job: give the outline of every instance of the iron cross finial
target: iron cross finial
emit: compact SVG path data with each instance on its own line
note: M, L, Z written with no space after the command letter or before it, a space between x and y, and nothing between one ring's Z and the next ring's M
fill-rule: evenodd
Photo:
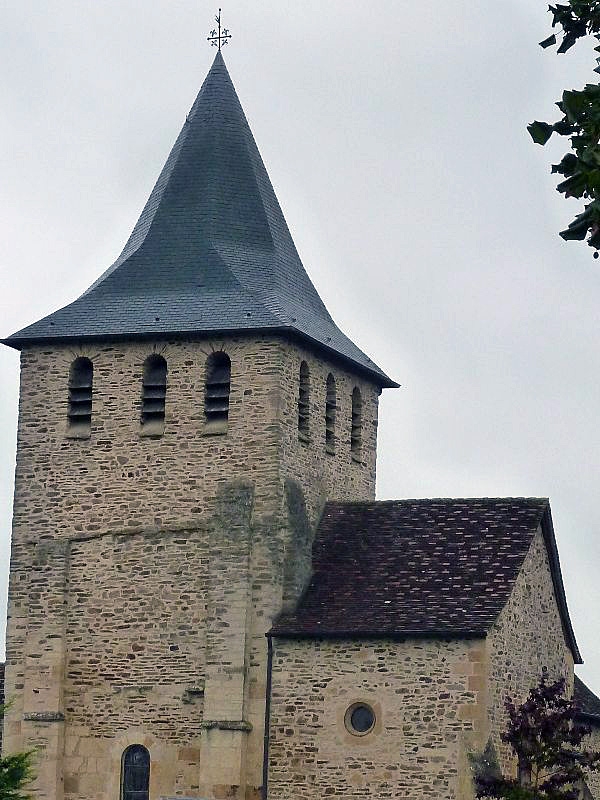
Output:
M218 28L212 30L209 37L206 38L211 44L211 46L217 46L220 52L222 45L226 45L231 37L229 30L225 28L221 29L221 9L219 8L218 14L215 18Z

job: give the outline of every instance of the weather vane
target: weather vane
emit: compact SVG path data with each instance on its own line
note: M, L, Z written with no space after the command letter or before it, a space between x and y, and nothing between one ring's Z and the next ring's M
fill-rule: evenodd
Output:
M221 29L221 9L219 8L218 14L215 18L218 27L210 32L210 36L206 38L211 44L211 46L217 46L220 52L222 45L226 45L231 37L228 29L226 28Z

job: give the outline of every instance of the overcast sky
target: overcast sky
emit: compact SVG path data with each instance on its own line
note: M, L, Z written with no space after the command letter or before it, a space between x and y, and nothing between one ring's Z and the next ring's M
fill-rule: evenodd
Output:
M306 268L339 327L403 386L383 393L379 429L378 498L549 495L573 623L586 662L578 674L600 693L599 587L600 547L600 342L597 333L600 305L600 266L586 245L562 242L556 235L577 210L556 193L548 165L566 149L561 141L552 149L534 146L524 128L531 119L551 119L562 88L578 88L593 76L591 46L560 57L536 47L551 25L544 0L505 0L501 3L309 0L300 3L229 0L222 15L234 38L223 54ZM215 54L205 41L217 8L201 0L26 0L7 0L0 11L0 100L4 121L0 133L0 335L7 335L73 300L116 258L130 233ZM4 618L18 394L18 353L0 347L0 617Z

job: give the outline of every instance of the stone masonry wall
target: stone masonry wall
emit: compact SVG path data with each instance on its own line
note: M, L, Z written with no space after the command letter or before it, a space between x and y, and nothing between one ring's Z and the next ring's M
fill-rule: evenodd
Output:
M7 693L14 701L5 723L6 750L38 744L41 756L35 798L113 799L123 748L134 742L146 743L151 752L153 783L165 794L253 797L261 784L266 658L265 634L282 605L284 592L297 593L307 575L306 552L324 499L363 499L374 495L377 391L335 364L323 367L316 356L276 337L237 337L209 341L101 344L82 347L32 348L23 352L7 644ZM363 464L351 460L346 432L335 455L325 454L316 432L322 420L317 377L331 369L338 382L340 432L349 428L349 394L354 383L362 386L364 419L371 425L363 440ZM205 362L211 352L224 349L232 363L229 423L226 435L210 435L204 425ZM164 356L168 365L165 431L159 439L140 435L142 362L154 350ZM89 439L66 438L67 385L70 363L81 354L94 364L92 429ZM297 427L298 368L302 357L310 361L314 384L311 418L316 437L308 443L299 441Z
M65 745L65 797L74 799L100 792L108 785L114 798L118 796L118 773L106 748L96 743L128 735L131 728L143 729L172 751L171 779L162 791L197 789L205 674L208 556L206 531L181 530L105 536L72 542L66 614Z
M0 664L0 706L4 705L4 683L5 665L2 661ZM0 720L0 754L2 751L2 743L3 725Z
M40 560L40 548L59 540L150 530L157 531L185 526L192 531L205 529L215 509L215 497L230 481L248 477L260 498L257 521L261 514L274 516L280 507L277 416L281 351L277 343L264 339L231 338L227 341L92 345L80 348L32 349L23 353L7 647L7 690L15 700L7 719L7 749L37 742L43 755L35 797L62 798L64 737L72 754L79 754L74 739L79 738L92 757L79 767L80 797L101 798L107 784L83 794L98 776L98 760L112 758L112 774L119 774L121 754L110 751L111 740L90 730L87 722L97 707L88 710L85 724L80 724L65 711L65 664L70 668L68 631L76 624L63 613L72 601L66 591L69 560L58 552ZM204 436L204 380L207 355L225 347L233 362L229 428L226 435ZM168 362L165 434L158 439L143 437L140 422L142 365L148 353L160 352ZM66 438L67 385L70 364L77 355L89 356L94 365L92 432L89 439ZM115 664L106 664L105 639L119 640L132 624L116 615L100 634L91 624L83 681L97 681L100 666L114 673L122 660L113 653ZM151 719L138 699L134 713L126 717L131 735L156 737L155 752L167 745L155 730L161 726L158 713ZM181 676L170 651L163 660L153 651L147 662L148 672L153 665L165 686L175 685ZM90 603L90 609L121 604L129 582L124 581ZM182 744L199 712L179 698L184 726L172 733ZM189 586L173 583L173 604L188 605ZM204 664L204 630L196 632L195 662ZM111 696L115 706L124 703L117 686ZM157 607L156 632L166 624ZM188 758L197 747L197 732L189 744ZM186 790L188 794L200 782L198 773ZM176 562L196 557L181 551ZM233 783L240 784L239 770Z
M275 615L283 607L293 607L310 578L314 532L326 500L366 500L375 498L375 473L379 387L301 346L292 347L281 341L282 360L280 405L281 435L281 472L284 502L283 517L279 523L285 527L284 547L273 557L273 536L269 530L254 532L251 641L247 706L249 719L257 731L264 732L264 701L266 690L266 633L270 628ZM301 439L298 430L298 399L300 362L306 360L310 375L310 425L308 441ZM351 394L355 385L360 388L363 400L363 443L360 461L353 458L350 451ZM336 383L336 437L334 454L327 452L325 445L325 407L327 375L333 373ZM248 741L248 763L262 766L263 742L257 735ZM273 558L280 559L274 568Z
M573 659L566 642L554 593L548 558L541 530L538 530L509 599L487 639L489 658L489 721L492 740L505 774L512 774L516 769L508 747L500 741L500 734L506 729L507 719L504 703L508 695L518 704L524 700L530 688L538 682L543 668L547 669L551 681L563 676L567 679L567 691L571 695L573 682Z
M274 648L269 759L269 800L296 800L300 798L410 798L414 800L472 800L471 787L463 781L460 772L465 770L468 751L481 742L485 716L485 702L480 688L485 666L485 643L480 640L446 642L422 640L394 641L314 641L274 640ZM348 732L344 720L347 709L359 700L368 703L375 711L377 721L372 731L363 737Z
M282 413L284 419L297 420L298 376L300 360L305 360L310 370L310 429L308 443L299 439L296 424L282 426L282 463L285 476L293 479L303 486L309 518L313 525L319 520L325 500L343 500L366 501L375 499L376 462L379 387L360 377L321 357L317 357L305 348L298 347L293 350L286 348L282 376ZM336 381L336 412L335 453L327 452L325 444L325 409L327 376L331 373ZM352 392L356 386L360 390L362 398L362 447L359 454L353 456L350 447Z
M592 725L588 722L586 724L590 725L591 731L590 736L585 739L583 743L585 748L596 752L600 752L600 726L596 724ZM600 772L592 772L588 774L588 778L586 782L592 797L595 800L600 800Z

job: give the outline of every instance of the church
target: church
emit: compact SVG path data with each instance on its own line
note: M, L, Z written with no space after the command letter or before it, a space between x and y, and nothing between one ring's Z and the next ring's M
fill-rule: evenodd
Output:
M289 800L325 798L410 798L414 800L473 800L473 762L491 745L507 773L516 768L501 738L506 695L521 699L545 669L552 678L565 677L600 742L600 700L572 675L581 658L570 621L547 498L375 500L378 397L398 384L336 326L302 264L219 50L143 211L120 256L78 300L2 340L21 354L21 381L5 678L4 752L36 748L35 800ZM600 780L592 778L584 796L600 799Z

